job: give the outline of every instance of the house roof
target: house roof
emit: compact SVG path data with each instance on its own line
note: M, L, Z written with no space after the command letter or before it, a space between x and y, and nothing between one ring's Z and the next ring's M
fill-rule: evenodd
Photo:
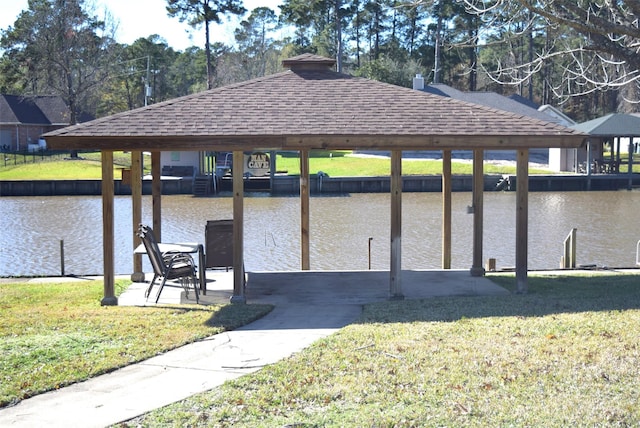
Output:
M68 125L70 121L70 114L69 109L62 98L58 96L28 96L0 95L0 124L7 125L43 125L47 126L58 125Z
M565 126L571 126L576 124L576 122L559 109L551 105L546 104L539 107L538 111L542 112L552 117L556 118L559 123Z
M52 148L80 149L85 148L116 150L249 150L258 148L289 149L366 149L389 150L464 148L578 147L586 136L575 130L521 115L340 73L331 70L334 60L312 55L302 55L284 61L287 71L175 99L51 132L45 137Z
M523 104L532 109L537 110L539 109L540 105L533 101L528 98L522 96L518 94L513 94L506 98L515 101L521 104Z
M456 89L447 85L446 84L431 84L425 87L424 91L435 94L477 104L482 105L541 120L549 122L559 123L559 120L538 110L536 105L525 98L518 95L514 95L507 97L493 92L479 91L467 92Z
M640 117L631 114L613 113L595 119L572 126L571 128L594 136L605 137L625 137L640 136Z

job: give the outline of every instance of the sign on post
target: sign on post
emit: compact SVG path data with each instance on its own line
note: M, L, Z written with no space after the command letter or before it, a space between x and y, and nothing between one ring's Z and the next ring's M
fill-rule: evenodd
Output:
M269 174L270 170L270 158L268 154L263 152L253 152L245 156L245 165L244 170L245 174L248 173L252 176L263 176Z

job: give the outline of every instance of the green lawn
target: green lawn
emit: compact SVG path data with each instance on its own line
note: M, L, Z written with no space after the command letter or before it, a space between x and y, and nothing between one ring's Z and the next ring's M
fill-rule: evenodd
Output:
M498 297L459 297L422 300L385 302L367 305L359 321L316 343L302 352L251 375L226 383L221 387L147 414L121 426L302 427L498 427L640 426L640 343L637 338L640 321L640 276L602 276L568 276L530 277L530 294ZM515 284L513 276L490 276L513 291Z
M80 160L40 159L36 162L13 164L0 164L0 180L47 180L90 179L97 180L101 179L101 173L100 152L93 153L80 153ZM315 174L321 171L334 177L341 176L390 176L390 159L347 156L350 152L311 152L310 161L310 173ZM403 175L437 175L442 173L442 162L438 160L418 159L404 159L402 163ZM299 156L287 153L277 155L276 160L277 171L285 171L290 175L300 175ZM130 153L114 152L114 177L118 180L121 176L121 169L130 167ZM515 174L516 170L514 166L485 163L485 174ZM468 162L454 162L452 164L452 171L454 175L472 174L472 164ZM143 163L147 174L151 165L149 156L145 156ZM530 174L544 174L550 171L531 168Z
M80 153L78 159L72 160L68 159L66 160L62 159L58 156L49 158L41 158L35 157L36 162L19 163L16 165L10 162L0 165L0 180L100 180L102 176L101 163L101 155L98 151L89 153ZM131 167L131 158L129 153L114 152L114 179L121 179L121 169ZM151 166L150 156L146 156L142 163L148 173Z
M390 176L390 162L389 158L373 157L364 157L350 156L349 153L340 152L326 152L311 152L309 163L310 174L316 174L321 171L333 177L348 176ZM402 175L438 175L442 173L442 161L429 159L402 159ZM286 171L291 175L300 175L299 157L290 155L278 155L276 159L276 168L280 171ZM486 162L485 167L485 174L510 174L515 175L516 171L515 166L493 164ZM468 162L452 161L452 174L457 175L472 175L472 164ZM530 174L549 174L548 170L530 168Z
M153 356L177 347L248 323L266 314L271 308L265 305L217 305L213 306L193 305L155 307L112 307L99 305L104 289L101 281L63 283L18 283L0 284L0 407L15 403L27 397L77 382ZM118 294L130 283L119 280L116 285Z

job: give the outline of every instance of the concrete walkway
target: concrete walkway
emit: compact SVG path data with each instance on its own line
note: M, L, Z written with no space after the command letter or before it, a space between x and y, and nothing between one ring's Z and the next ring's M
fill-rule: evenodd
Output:
M376 271L348 272L290 272L250 273L247 294L247 303L267 303L275 305L275 309L265 317L237 330L223 333L92 379L22 401L16 406L0 409L0 427L102 427L131 419L144 413L218 386L228 380L251 373L300 351L318 339L327 336L358 318L363 304L387 299L389 294L389 273ZM472 278L467 271L404 271L402 279L403 291L407 300L451 295L500 295L508 292L485 278ZM202 304L227 303L232 293L232 273L209 271L207 275L208 293L200 299ZM121 305L151 305L144 298L145 284L134 284L118 299ZM191 292L188 301L179 288L164 289L159 304L195 302Z

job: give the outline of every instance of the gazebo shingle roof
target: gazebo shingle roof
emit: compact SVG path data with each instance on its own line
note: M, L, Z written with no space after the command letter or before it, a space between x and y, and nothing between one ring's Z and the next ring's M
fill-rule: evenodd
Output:
M292 68L280 73L194 94L62 129L45 135L53 148L131 149L156 150L248 149L257 148L294 149L308 148L361 149L419 149L468 148L575 147L580 145L586 135L562 126L474 104L335 72L328 69L333 60L311 55L303 55L283 62Z

